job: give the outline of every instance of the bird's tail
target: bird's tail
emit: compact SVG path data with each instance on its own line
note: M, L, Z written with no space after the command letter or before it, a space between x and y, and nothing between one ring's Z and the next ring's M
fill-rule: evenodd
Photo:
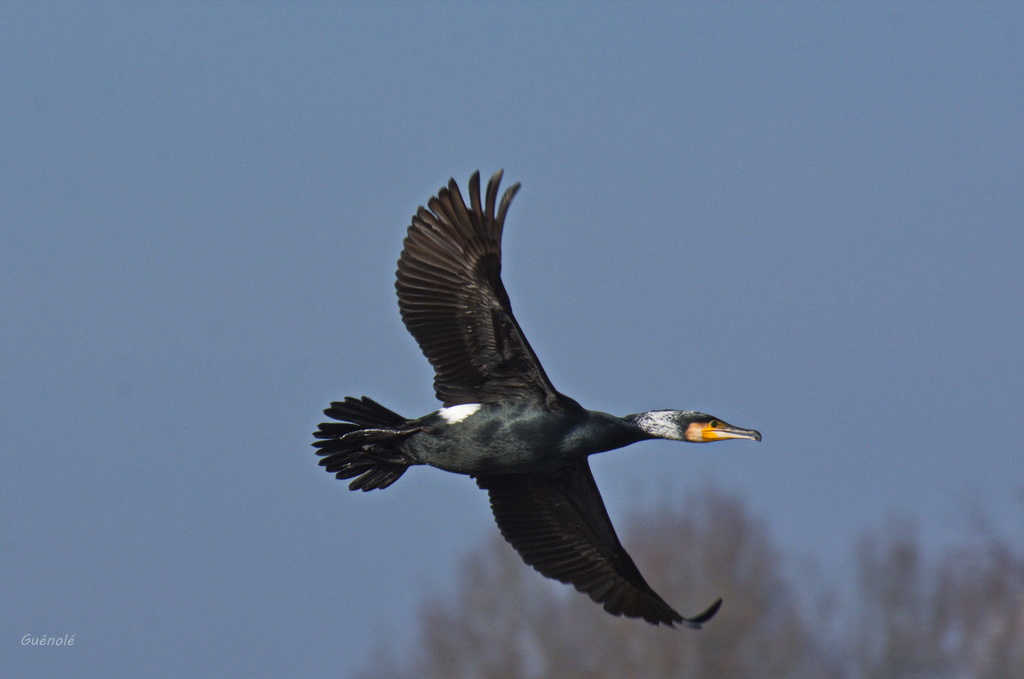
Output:
M410 465L419 464L401 450L401 442L419 429L409 424L409 420L364 396L360 399L347 397L341 402L333 402L323 413L337 421L321 423L314 435L318 440L312 444L322 458L319 464L339 479L356 478L349 485L350 490L370 490L387 487L396 481Z

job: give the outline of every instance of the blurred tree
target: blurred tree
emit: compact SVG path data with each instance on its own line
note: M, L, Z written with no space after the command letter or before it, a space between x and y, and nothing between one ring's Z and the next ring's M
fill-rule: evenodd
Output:
M653 627L640 621L611 617L584 595L547 580L523 564L517 554L498 537L466 561L459 587L450 600L435 596L420 612L420 637L411 667L400 671L394 663L376 667L372 676L505 679L519 678L690 677L825 677L838 675L827 672L812 633L780 571L779 560L762 523L755 520L738 500L710 491L689 502L683 510L666 510L640 516L628 525L628 548L652 586L670 602L697 612L719 595L726 601L717 617L700 632Z
M852 638L856 640L857 650L855 658L863 677L867 679L886 679L900 677L941 677L940 670L945 664L941 654L940 625L933 617L926 590L923 559L916 534L910 524L900 523L891 525L886 534L865 536L856 547L859 573L860 609Z
M860 545L859 556L862 611L857 621L859 648L854 676L873 678L916 677L990 679L1019 679L1024 677L1024 556L1014 553L1007 542L990 535L978 547L957 549L944 554L933 569L924 569L921 547L916 533L904 525L890 529L885 539L867 538Z
M764 524L752 516L740 501L710 489L681 506L637 515L622 531L627 547L653 588L685 613L699 611L718 595L725 600L719 614L702 630L669 629L608 615L586 596L534 573L498 535L463 562L458 586L450 596L433 596L420 607L418 640L412 652L397 661L392 648L380 654L364 677L414 677L418 679L602 679L607 677L666 678L714 677L718 679L775 677L829 679L1024 679L1024 556L1005 540L989 535L974 545L927 560L913 525L899 522L861 540L855 547L858 571L855 606L836 604L811 614L806 604L830 599L829 593L811 591L798 602ZM825 589L811 578L799 586Z

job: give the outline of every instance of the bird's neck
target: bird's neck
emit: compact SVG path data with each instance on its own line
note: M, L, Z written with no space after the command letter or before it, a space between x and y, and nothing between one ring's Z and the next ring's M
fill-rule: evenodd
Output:
M641 439L654 439L683 440L684 436L679 424L680 411L660 410L640 413L626 416L625 420L631 422L641 433Z
M610 414L598 411L585 411L586 415L570 436L574 440L572 444L577 450L584 451L588 454L598 453L623 447L647 438L643 431L633 422L626 418L617 417Z

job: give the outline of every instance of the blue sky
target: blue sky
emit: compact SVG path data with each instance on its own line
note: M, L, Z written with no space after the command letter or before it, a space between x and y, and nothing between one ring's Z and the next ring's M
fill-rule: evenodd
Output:
M401 325L393 292L394 267L411 214L449 179L506 168L506 182L523 182L505 230L505 281L521 323L556 387L590 407L619 414L668 407L701 409L763 433L765 441L699 447L654 441L592 460L613 519L715 486L745 497L787 552L818 560L837 584L852 571L851 543L895 514L913 516L933 549L972 539L986 524L1023 546L1024 447L1020 437L1024 319L1024 6L1014 3L578 4L0 3L0 287L3 309L0 450L0 659L16 676L339 676L364 665L377 639L410 640L420 596L453 586L457 560L495 531L484 496L468 478L416 468L388 491L354 495L316 466L310 437L329 399L366 394L410 417L435 409L429 366ZM77 637L72 648L24 648L25 634Z

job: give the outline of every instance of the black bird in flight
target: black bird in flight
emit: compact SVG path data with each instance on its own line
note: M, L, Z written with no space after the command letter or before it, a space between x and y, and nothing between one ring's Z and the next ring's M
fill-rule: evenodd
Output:
M588 464L588 456L651 438L703 442L731 439L761 440L760 432L733 426L714 416L689 410L656 410L620 417L586 409L554 388L514 317L501 277L501 237L506 214L520 184L511 185L498 202L501 170L492 177L482 200L479 173L470 177L468 206L454 179L413 216L398 264L396 288L402 320L435 370L434 391L444 407L420 418L408 419L365 397L334 402L323 412L335 421L322 423L315 435L320 464L340 479L354 478L348 488L366 491L390 486L412 465L424 464L473 477L489 494L494 517L503 536L528 564L546 576L575 586L612 614L641 618L653 624L700 626L717 612L721 599L691 619L681 616L650 588L617 537Z

